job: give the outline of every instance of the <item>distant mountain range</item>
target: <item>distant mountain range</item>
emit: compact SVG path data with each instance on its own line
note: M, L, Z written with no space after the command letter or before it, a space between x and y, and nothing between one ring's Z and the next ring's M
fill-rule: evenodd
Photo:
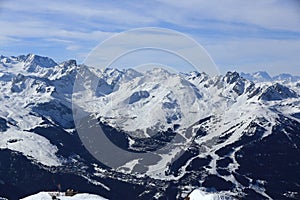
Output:
M254 82L263 82L274 81L278 81L293 82L300 81L300 76L294 76L290 74L285 73L277 75L273 77L270 76L267 72L263 71L258 71L260 72L250 73L243 73L243 71L240 75L244 78Z
M270 77L265 71L252 74L228 72L224 75L211 77L204 72L195 72L176 74L160 68L155 68L145 72L140 72L133 69L115 69L111 68L99 69L78 64L73 59L58 64L50 58L30 54L13 57L0 56L0 196L16 199L41 191L45 191L72 188L83 192L94 193L109 199L182 199L196 187L207 193L212 191L230 199L300 199L299 149L300 141L300 77L287 74ZM100 125L111 143L128 152L134 152L134 156L127 160L113 152L108 153L113 160L120 161L118 167L110 168L109 164L95 159L82 144L80 131L91 133ZM146 153L155 160L140 159L139 155Z

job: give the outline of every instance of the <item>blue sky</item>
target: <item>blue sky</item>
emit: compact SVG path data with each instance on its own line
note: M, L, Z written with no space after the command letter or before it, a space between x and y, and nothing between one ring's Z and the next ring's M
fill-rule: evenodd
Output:
M182 32L192 37L206 49L222 73L231 70L250 72L262 70L267 71L272 75L280 73L290 73L300 75L300 61L299 57L300 49L300 2L296 0L255 0L251 1L233 0L226 0L222 1L216 0L190 0L186 1L174 0L122 0L103 1L79 0L66 1L58 0L47 1L39 0L1 0L0 5L0 54L7 56L32 53L49 56L58 62L68 59L77 59L79 63L83 61L90 51L101 42L117 33L134 28L147 27L156 27L167 28Z

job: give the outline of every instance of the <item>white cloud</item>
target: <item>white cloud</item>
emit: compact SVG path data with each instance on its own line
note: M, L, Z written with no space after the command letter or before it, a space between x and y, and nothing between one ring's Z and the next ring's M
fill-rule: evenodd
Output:
M86 0L72 1L68 0L64 1L55 0L51 1L33 0L24 1L18 0L5 0L0 5L0 25L1 29L0 36L1 52L28 52L43 47L43 53L51 55L58 54L55 48L59 49L60 58L74 56L79 59L83 58L91 48L115 33L135 27L153 26L170 27L180 30L194 37L207 48L214 59L225 69L232 65L238 65L244 67L263 66L294 66L294 69L299 69L296 52L299 52L300 25L299 2L291 0L282 1L276 0L255 0L251 1L229 0L224 1L210 0L191 0L187 1L171 0L141 1L134 0L130 1L96 1ZM174 47L180 45L178 40L163 37L160 41L167 42ZM149 43L154 42L153 38L148 37ZM134 37L137 42L144 38ZM118 43L119 47L127 44ZM19 50L21 45L23 49Z
M80 46L78 45L70 45L66 47L66 50L73 51L81 49L80 48Z
M189 24L191 23L195 25L202 20L208 20L225 22L230 23L239 23L258 26L269 29L279 29L293 31L300 31L300 16L299 11L300 3L292 0L281 1L275 0L268 0L262 1L256 0L250 1L230 0L224 1L212 0L208 1L202 0L192 0L188 1L172 0L158 0L166 5L162 9L165 17L169 19L171 22L185 23ZM176 10L176 16L181 16L175 18L174 13Z
M147 22L151 22L152 19L144 16L139 13L133 12L124 8L116 6L117 4L100 1L62 1L58 0L46 1L29 0L24 3L24 1L18 0L13 0L9 1L5 1L2 5L2 9L7 9L11 11L36 14L45 14L52 15L52 14L64 16L66 18L74 18L72 19L80 18L84 18L90 20L95 20L92 18L97 18L101 20L105 20L111 23L123 24L127 24Z
M21 40L13 38L8 36L2 35L0 35L0 45L1 45L5 46L10 44L11 43L18 42Z
M44 40L51 42L63 43L67 44L74 43L70 40L60 39L56 38L47 38Z

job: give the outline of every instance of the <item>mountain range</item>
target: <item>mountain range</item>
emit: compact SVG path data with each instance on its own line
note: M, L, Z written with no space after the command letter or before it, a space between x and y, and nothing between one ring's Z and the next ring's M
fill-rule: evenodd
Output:
M132 69L103 68L99 69L81 64L72 59L58 64L50 58L31 54L14 57L0 56L0 81L1 87L0 104L0 196L12 199L18 199L40 191L73 188L84 192L95 193L109 199L177 199L184 198L195 188L216 194L228 199L300 199L299 149L300 141L300 77L287 74L270 77L265 71L249 74L233 72L211 77L204 72L173 73L161 68L154 68L143 72ZM85 135L99 130L99 126L109 141L124 152L129 152L128 156L120 156L113 151L102 153L105 160L98 159L99 152L88 147L95 143L87 139L88 145L83 145Z

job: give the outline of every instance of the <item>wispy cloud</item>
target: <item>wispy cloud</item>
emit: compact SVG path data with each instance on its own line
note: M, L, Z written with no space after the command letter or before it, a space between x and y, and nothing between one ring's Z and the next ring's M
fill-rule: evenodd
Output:
M294 31L300 31L300 16L298 13L300 6L299 2L290 0L284 2L276 0L269 0L261 1L257 0L251 1L227 0L228 1L209 0L211 1L199 0L183 1L177 0L158 0L166 5L163 8L166 17L169 17L170 21L174 23L178 22L180 19L179 23L193 24L195 27L201 21L217 21L229 23L240 24L256 25L263 28L270 29L274 29ZM170 14L176 9L177 13L176 17Z
M187 1L169 0L140 1L136 0L128 1L103 1L83 0L73 1L69 0L63 1L55 0L51 1L35 0L29 0L25 2L20 0L3 0L0 5L0 24L1 30L0 35L1 53L17 54L26 52L43 53L60 60L66 59L70 57L82 60L94 46L116 33L133 28L152 26L171 28L186 33L195 38L205 47L220 66L227 70L229 65L240 65L243 70L250 67L253 69L257 66L276 66L280 71L279 66L294 66L294 73L300 64L296 63L297 57L295 52L299 52L300 28L300 16L299 12L300 4L297 0L288 0L284 1L274 0L257 0L251 1L229 0L224 1L212 0L191 0Z
M66 50L75 51L81 48L80 47L79 45L70 45L66 47Z

